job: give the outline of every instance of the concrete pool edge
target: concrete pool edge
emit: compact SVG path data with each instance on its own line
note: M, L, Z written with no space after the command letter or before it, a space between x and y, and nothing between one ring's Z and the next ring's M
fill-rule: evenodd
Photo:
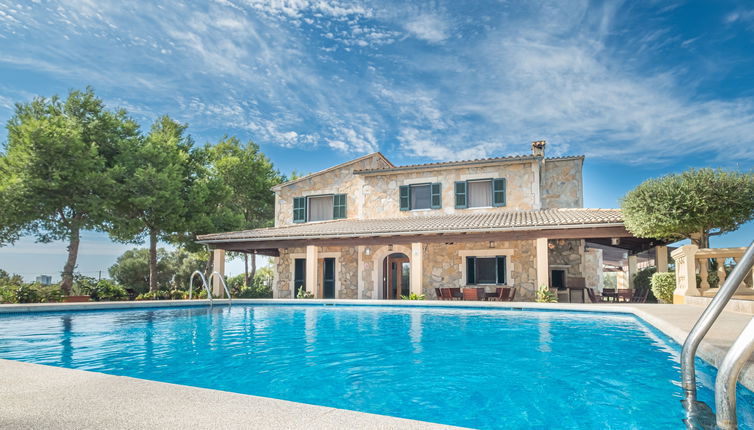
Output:
M0 359L0 377L4 382L0 386L0 428L13 429L34 429L45 428L68 429L164 429L288 429L297 428L320 429L346 428L373 429L460 429L458 427L275 399L108 374Z
M289 305L380 306L462 308L479 308L525 310L540 310L622 314L633 315L659 331L679 344L683 343L693 322L704 308L685 305L627 304L575 304L555 303L551 304L522 302L474 302L414 301L316 300L307 300L237 299L232 303L241 304L274 305ZM135 309L204 306L209 304L209 300L199 300L187 301L103 302L59 304L36 304L0 305L0 314L19 313L54 312L80 310ZM722 361L727 349L723 342L704 341L700 347L698 356L708 363L716 367ZM726 313L720 322L728 324L722 331L734 338L751 317L743 314ZM740 382L754 392L754 365L749 361L741 375ZM254 399L296 405L290 407L296 409L295 413L300 414L300 409L313 406L260 397L248 396L254 404ZM84 374L99 375L114 378L124 377L46 366L40 366L51 370L44 372L80 372ZM23 388L12 384L3 388L9 394L23 392ZM11 365L12 361L0 360L0 373L5 373ZM382 423L381 416L352 411L343 411L352 414L362 414L368 417L381 417L374 419ZM147 384L164 384L158 382L129 378ZM226 305L228 300L214 300L215 305ZM109 392L111 399L118 399L119 393ZM245 395L208 390L212 392L241 396ZM347 415L352 419L362 419L355 415ZM415 422L433 426L431 423ZM25 363L21 363L28 366L39 366ZM198 388L188 387L194 390L203 390ZM403 424L395 424L403 428ZM110 400L114 403L119 400Z

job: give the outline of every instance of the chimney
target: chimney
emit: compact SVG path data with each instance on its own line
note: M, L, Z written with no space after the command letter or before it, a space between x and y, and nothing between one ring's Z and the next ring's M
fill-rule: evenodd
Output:
M546 142L545 140L541 140L539 141L532 141L531 146L532 156L537 157L544 157L545 151Z

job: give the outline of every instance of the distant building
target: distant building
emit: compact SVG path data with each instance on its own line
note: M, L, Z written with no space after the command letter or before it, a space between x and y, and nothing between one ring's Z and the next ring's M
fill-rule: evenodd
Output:
M36 283L38 283L44 285L50 285L52 282L52 277L49 275L41 275L36 277Z

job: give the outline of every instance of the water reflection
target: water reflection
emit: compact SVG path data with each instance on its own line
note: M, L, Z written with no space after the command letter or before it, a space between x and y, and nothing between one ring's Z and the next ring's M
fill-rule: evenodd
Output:
M65 315L61 317L62 329L61 344L62 348L61 353L61 362L64 367L72 367L73 361L72 328L72 315Z
M419 354L423 352L422 339L422 311L413 311L410 315L411 322L409 332L410 339L412 344L414 354Z
M541 352L551 352L552 335L551 334L551 324L549 318L545 317L541 317L538 325L539 339L538 350Z

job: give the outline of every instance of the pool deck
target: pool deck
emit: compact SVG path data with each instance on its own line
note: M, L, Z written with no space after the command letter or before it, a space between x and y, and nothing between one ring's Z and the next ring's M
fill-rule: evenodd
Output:
M4 360L0 361L0 429L34 429L45 428L68 429L147 429L151 428L174 429L194 428L199 429L292 429L296 428L319 429L351 428L368 429L430 429L453 428L436 424L267 398L171 384L120 376ZM308 300L304 304L470 307L612 312L635 314L681 345L703 308L689 305L627 304L554 304L494 302ZM753 315L726 311L714 325L698 352L699 357L714 365L721 361L725 352ZM206 300L174 301L91 303L15 305L0 305L0 313L186 306L209 304ZM754 389L754 364L750 361L742 373L740 381L750 389ZM239 299L233 303L302 304L301 300L269 300ZM215 305L227 303L223 300L215 300Z

